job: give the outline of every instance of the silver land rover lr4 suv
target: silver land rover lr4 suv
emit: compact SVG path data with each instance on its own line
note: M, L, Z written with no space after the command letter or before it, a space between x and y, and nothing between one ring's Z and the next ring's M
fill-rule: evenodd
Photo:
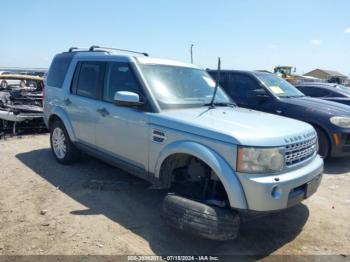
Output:
M45 122L51 133L50 139L53 154L57 161L63 164L71 164L78 160L81 152L100 158L152 183L154 189L166 189L169 193L163 201L162 215L170 225L204 237L220 240L231 239L237 236L241 214L283 210L300 202L316 192L321 180L323 169L323 161L317 154L317 136L313 127L300 121L237 107L220 87L215 88L215 82L205 71L191 64L151 58L146 54L118 55L108 49L94 46L87 50L75 49L56 55L49 69L44 96L44 110ZM214 89L217 90L214 102L210 104Z

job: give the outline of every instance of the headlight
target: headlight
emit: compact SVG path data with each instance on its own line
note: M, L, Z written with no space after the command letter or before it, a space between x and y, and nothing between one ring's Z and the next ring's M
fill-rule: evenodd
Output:
M330 118L330 122L335 125L339 127L346 128L350 128L350 118L348 117L344 117L337 116Z
M249 173L263 173L276 172L281 171L284 167L284 156L280 148L264 148L242 147L238 147L237 170L238 172Z

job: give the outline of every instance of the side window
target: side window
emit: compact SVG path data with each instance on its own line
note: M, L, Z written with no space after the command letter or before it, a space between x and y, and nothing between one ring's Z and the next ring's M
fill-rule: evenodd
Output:
M52 87L61 88L67 72L69 66L72 60L75 53L66 53L58 55L57 55L53 60L48 73L47 80L46 84Z
M310 93L310 88L303 86L299 86L296 88L304 94L304 95L308 96L312 96L311 91Z
M230 80L230 89L231 90L227 91L232 93L231 96L243 99L247 99L253 96L255 96L253 92L253 91L258 89L262 89L253 79L248 76L242 75L234 75Z
M103 86L105 63L103 62L80 62L77 67L79 74L74 82L76 82L73 88L73 92L77 95L89 98L98 99L100 98L100 93Z
M330 92L327 90L322 89L322 88L315 87L309 86L307 90L307 91L303 93L312 97L326 97L330 96Z
M114 96L117 91L127 91L136 93L140 95L140 88L137 80L130 67L128 63L118 62L112 62L107 65L106 75L105 82L105 87L103 93L103 100L109 102L114 102Z

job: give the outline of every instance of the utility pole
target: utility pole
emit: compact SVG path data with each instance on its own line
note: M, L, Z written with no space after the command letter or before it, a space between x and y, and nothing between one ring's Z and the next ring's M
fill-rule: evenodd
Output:
M190 51L191 60L191 64L193 64L193 50L194 44L191 44Z

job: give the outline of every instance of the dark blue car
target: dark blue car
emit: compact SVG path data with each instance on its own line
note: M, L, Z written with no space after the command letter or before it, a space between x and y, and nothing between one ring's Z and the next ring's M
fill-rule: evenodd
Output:
M301 83L295 86L303 93L307 96L313 97L336 102L341 103L346 105L350 105L350 87L349 87L342 85L331 83Z
M315 98L307 97L296 88L288 82L270 73L251 71L221 70L220 84L228 94L239 106L284 116L300 120L309 123L314 127L318 134L319 140L319 154L324 157L330 156L335 157L346 156L350 156L350 106ZM217 78L217 70L207 70L213 78Z

